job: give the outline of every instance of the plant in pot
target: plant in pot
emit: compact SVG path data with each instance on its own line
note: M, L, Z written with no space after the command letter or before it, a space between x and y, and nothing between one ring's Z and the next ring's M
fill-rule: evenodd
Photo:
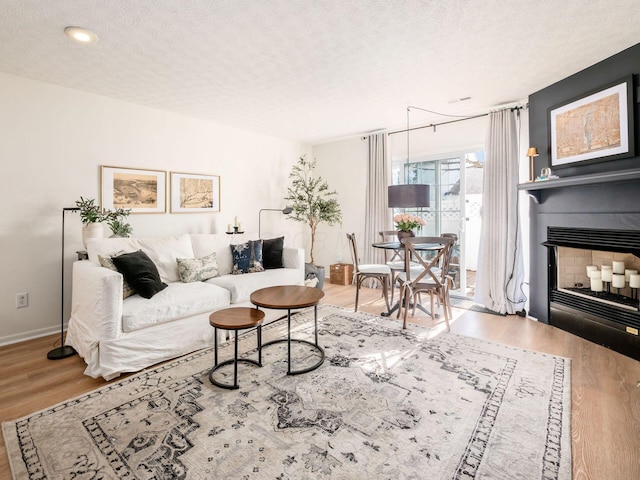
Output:
M85 199L82 197L74 203L79 210L81 221L83 225L82 232L82 238L85 249L87 247L87 240L90 238L98 238L103 236L104 229L102 222L106 220L107 216L102 211L99 205L96 206L95 199L91 198Z
M316 164L316 160L307 160L305 156L301 156L290 173L291 184L288 188L288 193L285 198L294 211L288 218L292 220L305 223L309 226L311 234L310 263L306 265L306 277L316 276L318 282L316 286L322 290L324 278L324 267L315 265L314 256L315 237L318 225L323 222L329 225L341 224L342 218L340 206L336 198L337 192L329 190L328 183L321 178L313 175Z
M114 211L105 211L107 218L106 220L108 225L112 232L112 237L129 237L132 232L132 227L126 220L126 219L132 211L129 209L118 208Z

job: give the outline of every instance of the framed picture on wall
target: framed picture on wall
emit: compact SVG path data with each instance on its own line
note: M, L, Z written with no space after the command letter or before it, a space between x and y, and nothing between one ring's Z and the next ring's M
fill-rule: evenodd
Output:
M220 211L220 177L216 175L210 175L170 172L171 200L171 213L207 213Z
M103 208L112 210L119 208L130 209L132 213L166 213L166 172L154 170L107 166L101 166L101 204Z
M634 156L633 103L633 88L632 75L620 80L549 110L550 143L551 147L551 167L573 166L577 163L593 163Z

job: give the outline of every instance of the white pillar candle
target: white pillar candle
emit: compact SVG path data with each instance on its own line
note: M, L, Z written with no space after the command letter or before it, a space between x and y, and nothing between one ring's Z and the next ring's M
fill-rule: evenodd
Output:
M602 265L601 268L601 270L611 270L611 272L613 268L612 266Z
M601 271L597 270L591 270L588 275L590 279L591 278L595 278L600 279L601 277Z
M590 282L590 287L592 291L597 292L602 292L603 290L603 282L601 278L597 278L591 277Z
M638 274L630 274L630 276L629 283L631 288L640 288L640 275Z
M601 277L604 282L611 282L612 280L612 275L613 275L611 267L607 269L603 266L601 272Z
M239 222L237 225L239 231L241 231L241 225Z
M234 226L238 226L238 218L236 215L234 218Z
M622 274L614 274L612 277L612 286L615 288L624 288L625 286L625 276Z
M630 275L633 274L637 274L638 272L637 270L633 269L625 269L624 276L625 274L625 281L628 283L630 280Z
M232 230L232 225L230 224L228 224L227 232L232 232L233 228Z
M613 273L616 274L624 274L625 266L624 262L622 261L613 261Z
M589 265L585 267L587 268L586 269L587 275L590 279L591 275L591 272L598 269L598 267L594 265Z

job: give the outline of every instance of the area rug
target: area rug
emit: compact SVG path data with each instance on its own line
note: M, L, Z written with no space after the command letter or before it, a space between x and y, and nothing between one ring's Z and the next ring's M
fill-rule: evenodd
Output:
M327 355L324 364L309 374L286 376L286 343L273 344L263 349L263 367L239 364L239 390L223 390L212 385L207 377L214 358L212 350L203 350L112 383L90 393L2 425L14 478L23 479L442 479L571 479L570 417L570 360L448 333L429 339L429 331L415 325L404 331L382 318L327 305L319 307L319 339ZM293 316L292 330L295 337L313 339L313 308ZM294 344L293 367L314 364L317 354L305 344ZM286 320L263 327L263 341L285 336ZM256 356L256 338L253 331L240 336L240 353ZM215 373L218 381L230 381L231 365ZM221 359L231 357L233 345L224 345L220 352Z

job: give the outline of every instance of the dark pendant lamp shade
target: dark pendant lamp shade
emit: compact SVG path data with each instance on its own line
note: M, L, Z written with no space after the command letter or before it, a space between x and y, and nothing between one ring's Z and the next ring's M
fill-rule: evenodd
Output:
M402 185L396 185L388 186L388 208L394 208L430 207L429 185L423 184L404 184Z

